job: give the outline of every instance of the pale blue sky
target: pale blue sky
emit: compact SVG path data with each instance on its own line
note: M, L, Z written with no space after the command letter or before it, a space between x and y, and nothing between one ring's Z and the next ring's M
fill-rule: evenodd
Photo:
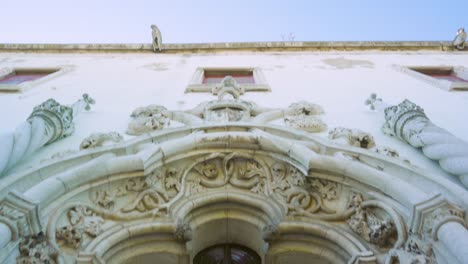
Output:
M468 28L468 0L389 0L385 1L373 0L288 0L238 0L232 1L200 0L196 1L180 0L155 0L151 1L137 0L129 1L109 0L0 0L0 43L151 43L150 24L155 23L161 29L164 43L225 42L266 41L281 41L283 35L293 32L297 41L346 41L369 40L381 41L414 40L452 40L459 26Z

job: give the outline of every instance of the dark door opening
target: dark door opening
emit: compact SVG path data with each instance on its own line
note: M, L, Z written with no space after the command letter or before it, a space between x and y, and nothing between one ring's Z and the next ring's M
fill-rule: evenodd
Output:
M223 244L219 245L216 245L203 250L195 256L193 264L261 264L261 259L257 253L250 249L246 247L234 244Z

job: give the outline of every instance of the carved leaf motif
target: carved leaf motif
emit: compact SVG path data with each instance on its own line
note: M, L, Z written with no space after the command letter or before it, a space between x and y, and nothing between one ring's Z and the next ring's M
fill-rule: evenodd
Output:
M47 240L45 235L41 232L39 234L26 237L20 242L19 247L19 255L16 260L17 263L26 264L37 264L42 263L49 264L53 264L57 263L57 253L55 249L51 246Z
M74 207L68 211L68 221L70 224L56 230L56 236L57 240L61 240L67 245L71 246L75 248L79 248L82 244L85 237L95 238L102 230L101 226L105 220L101 217L96 215L94 211L87 207L80 205Z
M363 198L361 194L354 194L351 200L350 207L354 209L354 213L347 221L350 228L359 235L365 240L369 242L377 245L380 247L385 247L391 240L390 238L396 233L396 229L394 224L391 220L383 219L377 216L368 208L363 208L362 206Z

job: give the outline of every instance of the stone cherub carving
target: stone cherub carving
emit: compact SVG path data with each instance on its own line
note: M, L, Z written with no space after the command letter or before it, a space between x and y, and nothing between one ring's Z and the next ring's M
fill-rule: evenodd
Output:
M152 33L152 44L154 52L158 51L160 52L162 48L162 38L161 33L159 29L155 24L151 25Z
M464 28L460 28L457 32L457 33L452 43L454 47L458 49L459 50L463 50L465 47L465 42L467 37L467 33L465 32Z

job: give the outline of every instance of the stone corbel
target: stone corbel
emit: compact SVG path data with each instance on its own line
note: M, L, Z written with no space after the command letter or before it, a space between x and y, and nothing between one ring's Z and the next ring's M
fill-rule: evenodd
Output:
M41 225L38 204L29 200L16 191L11 191L0 203L0 222L8 226L11 232L11 240L15 241L20 238L39 233L41 230Z

